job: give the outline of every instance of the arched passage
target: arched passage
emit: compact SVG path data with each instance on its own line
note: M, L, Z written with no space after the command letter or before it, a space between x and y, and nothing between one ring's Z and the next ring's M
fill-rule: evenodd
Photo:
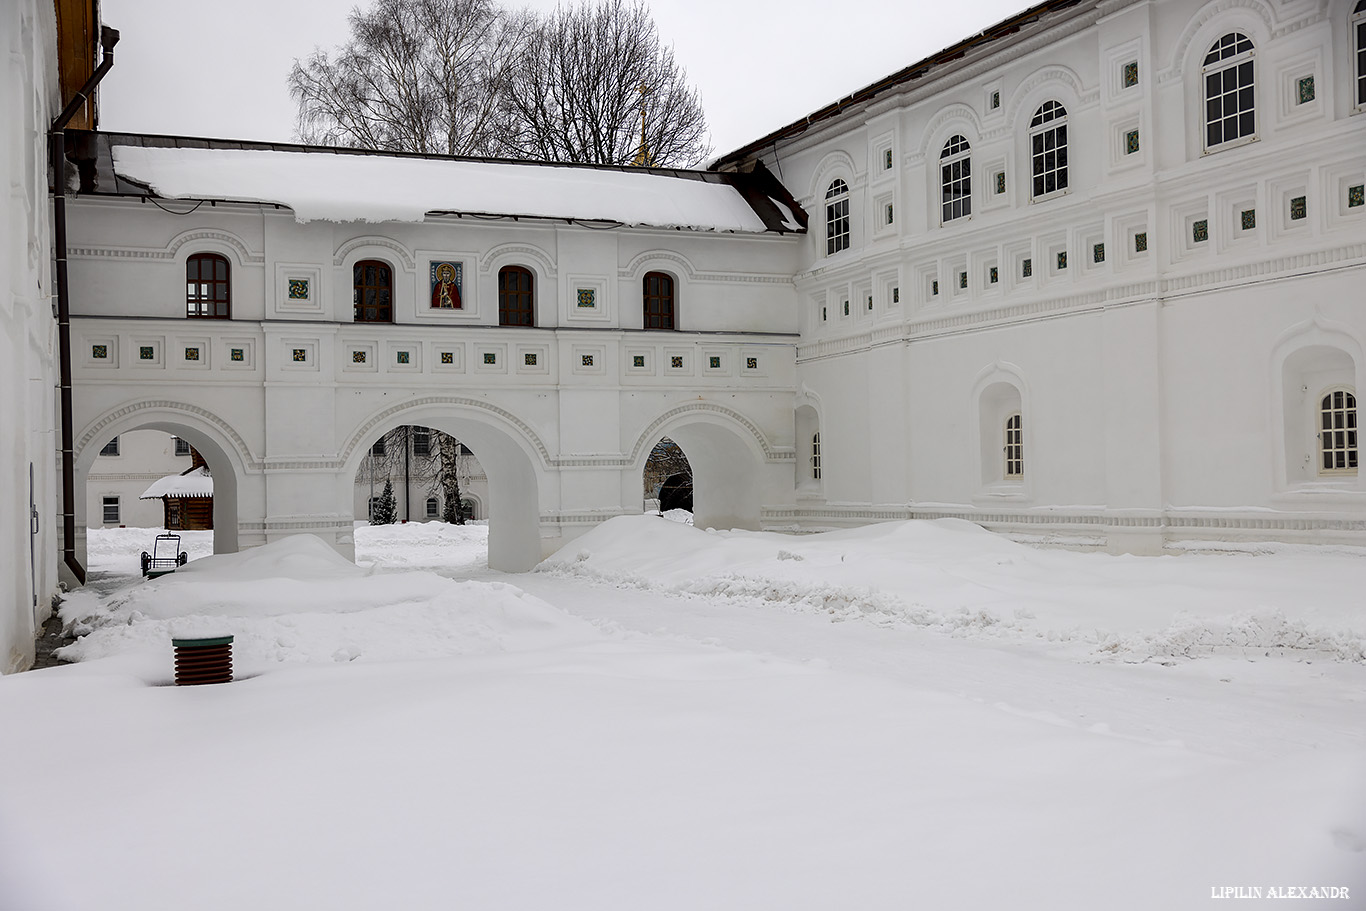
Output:
M719 410L702 410L694 408L668 416L652 425L637 444L636 470L642 473L653 443L666 436L679 446L692 470L692 495L695 527L759 529L762 479L760 469L766 456L753 430L740 419Z
M392 407L362 423L346 442L344 470L339 474L338 502L344 511L352 511L355 478L373 443L388 431L405 424L428 427L448 435L466 445L478 458L488 482L487 516L489 523L489 567L508 572L523 572L535 566L543 558L539 522L540 473L533 458L538 448L516 427L497 414L463 404L435 402Z
M75 468L77 524L82 541L89 517L85 513L85 490L90 471L101 450L110 439L139 430L157 430L177 437L186 442L201 454L213 477L213 553L235 553L239 548L240 480L245 473L239 437L221 421L207 419L195 411L182 412L163 404L127 407L93 422L78 435ZM83 545L77 551L84 561Z

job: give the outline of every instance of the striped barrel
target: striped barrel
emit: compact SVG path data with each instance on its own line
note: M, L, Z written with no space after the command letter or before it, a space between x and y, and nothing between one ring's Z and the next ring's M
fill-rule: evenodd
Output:
M232 682L232 635L220 637L172 640L175 651L175 682L177 686L223 683Z

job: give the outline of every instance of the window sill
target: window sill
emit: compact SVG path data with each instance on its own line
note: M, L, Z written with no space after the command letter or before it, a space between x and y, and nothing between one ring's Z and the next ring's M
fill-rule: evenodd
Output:
M1249 137L1243 137L1220 144L1214 147L1207 147L1202 150L1202 156L1207 156L1219 153L1224 151L1249 145L1258 142L1260 137L1257 134Z
M973 505L987 505L1003 503L1009 503L1018 504L1030 501L1031 497L1023 481L1012 480L994 482L983 487L972 498Z

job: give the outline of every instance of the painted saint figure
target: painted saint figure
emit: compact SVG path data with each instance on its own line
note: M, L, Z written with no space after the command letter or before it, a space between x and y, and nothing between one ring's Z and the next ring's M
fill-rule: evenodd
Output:
M462 309L459 269L456 265L448 262L433 264L431 308L448 309Z

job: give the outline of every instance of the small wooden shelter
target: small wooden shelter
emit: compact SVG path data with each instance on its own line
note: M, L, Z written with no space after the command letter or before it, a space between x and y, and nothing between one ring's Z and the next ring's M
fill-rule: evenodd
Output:
M167 476L156 481L141 495L140 499L159 499L163 501L164 527L169 530L211 530L213 526L213 480L207 465L198 451L191 448L192 465L184 472Z

